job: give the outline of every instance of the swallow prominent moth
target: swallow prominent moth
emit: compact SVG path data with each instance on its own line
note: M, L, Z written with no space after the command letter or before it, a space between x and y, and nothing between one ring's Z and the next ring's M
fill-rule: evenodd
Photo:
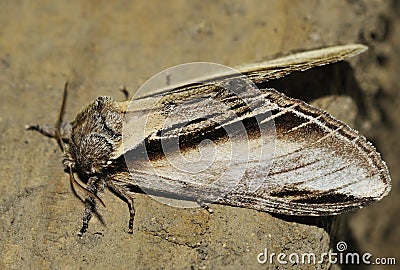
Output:
M215 203L289 215L315 216L334 215L360 208L382 199L390 191L391 182L387 166L374 147L364 136L322 110L313 107L302 101L288 97L273 89L258 89L255 85L280 78L294 71L299 71L344 60L366 50L365 45L351 44L303 52L260 63L244 66L239 69L240 73L227 72L199 79L190 83L142 92L129 100L118 102L108 97L101 96L82 110L71 123L62 123L65 98L57 126L29 126L28 129L36 130L47 136L56 138L65 154L64 166L69 173L71 181L86 192L85 207L81 235L86 231L92 214L101 200L99 196L106 188L110 189L126 202L130 211L129 232L133 231L134 210L133 195L138 189L157 198L169 198L186 203L195 203L208 209L207 203Z

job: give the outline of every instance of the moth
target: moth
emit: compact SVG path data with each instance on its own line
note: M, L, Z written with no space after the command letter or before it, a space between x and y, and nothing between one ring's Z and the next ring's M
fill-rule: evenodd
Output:
M87 230L90 219L98 204L103 203L100 197L106 187L127 203L130 215L128 229L132 234L135 212L133 199L135 192L141 191L157 198L169 198L179 202L197 204L209 210L208 203L215 203L289 215L311 216L334 215L361 208L381 199L389 193L391 184L388 168L372 144L356 131L327 113L302 101L288 97L273 89L258 89L255 85L286 76L295 71L301 71L347 59L366 50L364 45L350 44L302 52L260 63L245 66L240 69L240 73L226 72L185 84L144 92L131 99L118 102L109 97L101 96L82 110L70 124L61 122L68 90L65 86L63 104L56 126L31 125L26 127L57 140L65 156L63 163L69 175L74 192L76 186L86 193L83 223L79 235L83 235Z

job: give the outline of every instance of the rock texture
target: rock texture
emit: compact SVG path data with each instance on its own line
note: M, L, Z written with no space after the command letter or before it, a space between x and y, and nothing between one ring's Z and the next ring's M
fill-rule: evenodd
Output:
M316 264L280 264L276 260L260 265L256 257L267 248L268 253L312 252L320 254L336 247L336 241L345 240L351 250L373 253L374 257L396 257L399 264L399 181L398 136L400 132L398 83L400 41L395 38L399 33L397 2L373 0L355 1L255 1L247 2L213 1L190 2L176 0L162 2L34 1L21 3L6 1L0 2L0 141L0 269L181 269L309 269L350 268L346 265L330 265L326 260ZM320 97L324 106L365 133L380 149L390 168L394 184L391 194L380 203L346 216L339 227L330 220L285 218L251 210L215 205L212 215L201 209L178 209L163 205L142 194L137 194L136 205L137 213L133 235L127 234L128 211L125 204L107 191L104 198L108 208L98 209L104 224L96 217L91 221L88 233L81 239L75 234L80 229L83 205L71 192L67 175L62 171L62 156L55 141L24 130L25 124L54 123L58 114L64 81L70 81L70 95L65 118L71 120L82 107L100 95L108 95L118 99L124 98L118 90L121 84L133 91L154 74L173 65L195 61L208 61L233 66L267 58L279 53L354 42L364 43L370 47L370 51L346 64L335 65L275 82L273 86L293 96L310 101ZM343 228L334 240L332 231L337 227Z

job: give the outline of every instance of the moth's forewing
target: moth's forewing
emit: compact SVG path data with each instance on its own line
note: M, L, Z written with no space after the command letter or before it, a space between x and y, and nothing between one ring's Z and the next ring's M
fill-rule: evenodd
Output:
M262 139L254 132L245 140L238 140L233 142L236 146L236 150L248 154L243 160L240 156L232 157L232 142L223 136L212 144L209 143L202 145L202 155L200 159L199 149L193 145L183 148L180 153L174 152L167 158L162 155L151 156L149 160L143 159L127 160L136 169L131 172L135 182L138 186L156 194L173 194L182 198L193 198L195 193L198 199L217 202L279 213L301 215L313 215L336 214L367 205L380 199L390 191L390 179L387 168L373 146L362 136L344 124L334 119L329 115L298 100L291 99L273 90L262 90L271 105L263 107L272 114L263 121L273 121L276 128L276 138L271 133L271 142L275 143L274 155L261 156L259 152ZM190 163L189 173L178 166L173 160L177 155L185 161L200 161ZM256 191L249 190L248 185L255 178L263 179L262 184ZM205 123L200 121L187 128L204 130ZM149 147L154 147L158 138L154 138ZM140 150L130 154L136 157L140 156ZM216 148L217 155L211 155ZM202 170L205 165L209 165L206 170ZM224 196L218 197L222 193L228 193ZM199 120L205 115L199 114ZM253 128L247 126L247 131ZM193 173L197 166L199 170ZM220 180L215 184L216 179Z
M225 74L214 79L201 79L204 83L187 85L156 91L139 97L126 106L123 146L114 153L114 159L124 155L130 172L120 172L115 175L117 185L138 186L149 193L206 201L216 201L220 203L279 213L301 215L322 215L336 214L364 206L380 199L390 191L390 177L386 166L373 146L355 131L325 113L298 100L291 99L273 90L262 90L253 107L239 106L240 102L217 85L222 81L237 77ZM346 45L297 54L244 68L242 72L257 83L284 76L291 72L339 61L364 51L365 45ZM203 101L215 97L233 111L237 118L233 118L229 113L224 114ZM239 130L245 129L246 136L239 134L232 142L228 133L221 131L227 127L227 123L236 124ZM180 107L183 115L170 118L175 106ZM268 154L260 155L265 145L276 149ZM266 124L264 138L260 134L260 124ZM171 141L177 143L180 149L168 148ZM173 121L164 126L168 119Z

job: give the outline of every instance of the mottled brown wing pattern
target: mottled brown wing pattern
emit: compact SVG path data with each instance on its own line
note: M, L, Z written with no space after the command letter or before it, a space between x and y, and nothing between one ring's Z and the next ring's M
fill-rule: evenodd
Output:
M255 114L262 117L261 124L272 120L276 129L276 138L271 138L275 144L275 153L264 160L259 160L257 155L236 162L235 166L240 166L239 162L256 163L260 166L255 176L251 166L247 167L239 182L235 182L234 187L228 178L215 185L209 185L223 169L230 157L225 154L232 150L224 135L214 136L216 144L203 147L217 147L222 154L212 160L214 167L193 174L180 172L162 155L153 155L150 159L138 160L138 149L129 152L134 159L127 159L128 167L135 168L131 176L135 183L147 192L205 201L215 201L224 204L251 208L279 213L299 215L325 215L336 214L364 206L378 200L387 194L390 188L390 179L386 166L373 146L362 136L343 123L335 119L326 113L299 100L289 98L274 90L262 90L263 96L259 98L269 102L259 103L257 110L247 112L232 95L225 93L218 94L221 98L218 102L224 102L239 115L246 116L239 119L252 134L243 146L258 149L260 142L255 130L258 123L254 121ZM215 117L210 110L203 110L204 104L194 102L188 105L187 110L196 112L185 127L187 132L182 132L181 137L189 136L191 131L197 138L191 138L191 142L198 143L203 139L209 138L209 134L214 134L216 127L208 125ZM158 136L162 131L158 130L147 136L147 148L158 148L159 141L175 134L172 130L167 131L164 138ZM251 192L245 184L255 177L264 178L267 171L268 175L257 190ZM197 151L196 145L187 144L185 149L180 149L188 158ZM120 179L122 185L130 185L129 177L121 175L115 179ZM223 196L217 196L226 191L225 186L231 189ZM216 89L202 95L209 97ZM229 122L228 117L223 123ZM178 117L174 122L179 123Z
M273 115L277 132L277 140L275 157L267 182L264 186L251 196L241 194L240 190L234 191L219 201L223 203L235 204L235 201L240 201L255 209L293 215L332 215L363 207L376 201L387 195L390 190L390 178L387 167L374 147L360 134L343 123L335 119L328 114L301 101L287 97L277 91L267 91L268 98L272 103L279 104L279 108L274 110Z

